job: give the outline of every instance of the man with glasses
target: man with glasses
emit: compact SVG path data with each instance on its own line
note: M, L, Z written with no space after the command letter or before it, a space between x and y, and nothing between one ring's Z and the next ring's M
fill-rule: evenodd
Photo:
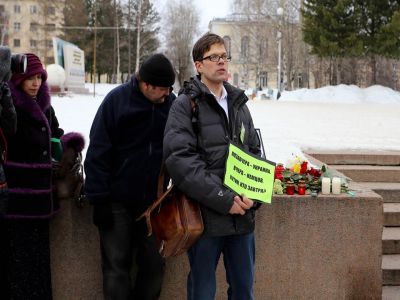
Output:
M115 88L106 97L100 106L93 122L90 134L90 144L86 155L85 166L86 177L85 190L87 197L93 206L93 222L99 228L103 278L103 290L105 299L125 300L130 299L153 300L159 297L164 271L164 260L158 253L153 237L148 237L145 221L136 222L136 218L156 199L158 178L162 159L162 143L164 130L168 114L172 101L175 97L171 92L175 79L175 72L169 60L163 54L155 54L143 62L138 73L133 76L130 81ZM135 279L132 285L131 273Z
M166 166L176 186L190 198L200 203L205 228L203 235L188 252L190 267L187 285L187 297L191 300L215 300L216 284L215 269L222 253L229 286L227 299L253 299L253 288L255 245L254 239L255 213L257 206L251 199L238 195L223 185L223 178L229 143L233 142L243 149L258 155L260 154L260 146L250 113L246 105L247 99L243 91L234 87L226 82L228 75L228 63L231 59L225 48L224 41L220 36L208 32L195 43L192 53L198 76L185 83L182 92L172 105L166 127L164 138L164 157Z

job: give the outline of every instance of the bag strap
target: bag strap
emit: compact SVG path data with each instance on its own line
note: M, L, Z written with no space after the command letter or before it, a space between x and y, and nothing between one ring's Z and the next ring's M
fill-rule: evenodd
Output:
M150 216L154 209L156 209L164 200L168 195L174 188L173 184L172 186L165 191L146 211L140 216L135 220L138 221L145 217L146 221L146 222L148 230L148 236L151 236L152 234L152 228Z
M148 230L148 236L152 236L152 228L150 216L154 209L158 207L172 191L176 187L172 184L167 190L166 187L170 177L167 169L164 163L162 163L158 180L157 193L157 199L143 214L139 216L136 220L137 221L141 220L142 218L146 218L146 222ZM187 94L189 100L191 101L192 117L192 123L194 131L197 135L199 130L198 125L198 106L197 99L193 99Z

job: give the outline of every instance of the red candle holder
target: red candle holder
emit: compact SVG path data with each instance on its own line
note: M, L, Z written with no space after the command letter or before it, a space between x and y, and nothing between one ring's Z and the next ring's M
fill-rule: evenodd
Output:
M298 187L298 194L301 195L305 195L306 191L306 186L304 185L299 184Z
M289 195L294 195L295 187L293 183L287 183L286 186L286 194Z
M299 195L305 195L306 191L306 188L307 186L304 180L299 180L297 186L297 191Z

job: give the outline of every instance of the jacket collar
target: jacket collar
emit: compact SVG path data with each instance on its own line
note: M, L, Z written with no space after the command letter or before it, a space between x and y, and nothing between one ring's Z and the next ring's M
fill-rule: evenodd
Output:
M32 116L35 119L41 121L43 120L43 113L47 111L50 107L51 103L50 102L50 96L48 86L46 82L43 82L40 88L37 96L35 100L20 89L20 88L16 87L12 81L10 81L9 84L15 108L25 112Z
M183 93L189 95L193 99L199 99L203 96L208 95L214 97L207 87L207 86L202 83L199 76L192 77L189 81L185 81L183 87L180 91L179 94ZM227 92L228 96L228 106L230 107L234 105L240 105L244 103L248 100L244 93L244 91L240 89L233 86L227 82L224 82L223 85Z

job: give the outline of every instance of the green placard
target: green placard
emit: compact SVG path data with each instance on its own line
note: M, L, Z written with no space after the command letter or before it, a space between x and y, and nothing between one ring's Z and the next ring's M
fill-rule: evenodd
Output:
M275 167L275 163L261 158L250 153L244 151L238 147L231 143L229 146L229 153L227 159L224 180L224 184L239 195L243 194L250 199L260 201L264 203L271 203L273 191L273 187Z

